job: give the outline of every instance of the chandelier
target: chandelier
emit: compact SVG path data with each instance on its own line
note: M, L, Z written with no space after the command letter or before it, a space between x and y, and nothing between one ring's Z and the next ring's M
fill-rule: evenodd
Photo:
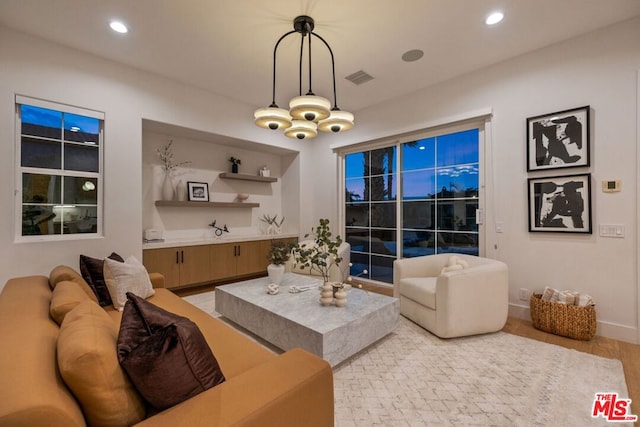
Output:
M272 103L267 107L256 110L254 114L255 124L261 127L272 130L283 129L286 137L301 139L307 139L315 137L318 129L322 131L335 133L348 130L353 127L354 117L352 113L340 110L337 105L334 55L328 43L320 36L313 32L314 26L314 21L311 17L303 15L295 18L293 22L294 29L282 35L275 45L273 55L273 72ZM290 101L288 110L279 107L275 102L276 68L276 55L278 46L283 39L294 33L301 33L299 68L299 96L295 97ZM312 88L311 45L312 35L322 41L329 51L331 57L333 80L333 105L325 98L314 94ZM308 77L309 89L306 94L302 96L302 87L303 55L305 40L307 40L308 62Z

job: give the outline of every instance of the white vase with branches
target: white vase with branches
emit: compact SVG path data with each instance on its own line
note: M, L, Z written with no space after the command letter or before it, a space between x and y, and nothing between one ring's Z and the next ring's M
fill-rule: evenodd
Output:
M156 151L162 163L165 174L161 189L161 194L162 200L173 200L175 196L175 192L171 178L171 172L175 169L180 166L186 165L191 163L191 161L174 162L173 157L173 139L161 149L159 147Z

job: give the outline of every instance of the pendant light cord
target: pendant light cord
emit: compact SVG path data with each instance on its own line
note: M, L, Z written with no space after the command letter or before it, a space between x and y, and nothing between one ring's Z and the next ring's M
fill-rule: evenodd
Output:
M279 108L275 101L276 85L276 59L277 49L281 41L289 35L297 32L296 29L288 32L282 36L280 38L275 45L273 55L273 69L272 92L272 104L269 106L272 107ZM335 86L334 91L335 93Z
M337 105L336 79L335 70L335 66L334 55L332 50L329 45L322 37L317 34L313 32L309 33L313 35L314 35L322 41L329 51L330 52L331 60L332 72L333 84L334 106L331 110L340 110Z
M299 55L299 96L302 96L302 84L303 86L302 79L303 56L304 41L305 37L304 32L301 32L300 57Z
M308 95L314 95L313 91L312 90L312 63L311 46L311 42L312 38L311 35L313 34L309 27L307 27L308 33L307 31L308 37L308 61L309 83L309 90L307 94Z

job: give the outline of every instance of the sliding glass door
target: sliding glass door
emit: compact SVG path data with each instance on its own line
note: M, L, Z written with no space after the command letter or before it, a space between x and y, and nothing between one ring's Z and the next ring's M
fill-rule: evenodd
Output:
M397 256L397 235L398 231L397 208L397 175L395 171L397 147L391 146L385 148L345 155L345 238L351 245L351 259L352 265L351 274L386 282L392 282L392 265ZM363 274L363 270L368 270L368 274Z
M480 183L481 133L479 128L471 129L398 143L386 147L346 154L344 172L345 193L344 204L344 234L351 245L352 274L383 282L393 283L393 261L398 258L450 252L479 255L480 239L478 220L481 204Z

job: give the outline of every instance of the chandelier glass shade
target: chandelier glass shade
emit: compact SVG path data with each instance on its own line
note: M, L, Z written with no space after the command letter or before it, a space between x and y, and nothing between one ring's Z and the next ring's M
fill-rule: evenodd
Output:
M255 111L254 116L256 125L264 128L273 130L290 127L292 118L287 110L278 108L277 105L265 108L261 108Z
M315 137L317 134L317 126L315 122L306 120L297 120L293 119L291 123L291 126L285 129L284 132L285 136L290 138L305 139L309 139Z
M353 114L339 109L337 105L334 55L328 43L321 37L313 32L314 26L314 21L311 17L302 15L294 18L294 30L285 33L276 43L273 54L273 71L272 102L268 107L259 109L254 112L255 125L268 129L275 130L282 129L287 137L298 139L309 139L317 136L317 130L335 133L352 129L354 122ZM299 96L293 98L289 103L289 110L282 109L275 103L276 61L277 49L281 41L288 36L295 33L301 34L299 69ZM315 95L312 90L311 43L312 36L321 40L330 52L332 66L333 88L333 107L329 100L321 96ZM303 56L305 39L308 45L308 78L309 90L304 96L302 92L303 80L302 76Z
M323 120L320 120L318 124L318 129L322 131L335 133L348 130L352 128L354 121L354 117L352 113L344 111L338 110L332 110L329 117Z

